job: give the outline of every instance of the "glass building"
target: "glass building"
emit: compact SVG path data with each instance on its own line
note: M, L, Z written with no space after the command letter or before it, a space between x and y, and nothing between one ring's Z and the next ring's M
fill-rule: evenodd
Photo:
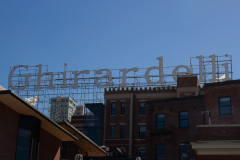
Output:
M103 137L103 109L104 105L101 103L94 103L92 104L85 104L86 110L85 109L84 120L84 134L87 136L98 145L102 145L103 141L101 137Z

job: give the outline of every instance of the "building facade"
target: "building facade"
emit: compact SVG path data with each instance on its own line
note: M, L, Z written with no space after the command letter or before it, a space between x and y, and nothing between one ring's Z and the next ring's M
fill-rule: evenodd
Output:
M114 88L109 90L105 90L105 106L101 114L104 118L103 137L103 145L113 148L119 148L126 159L134 159L137 157L148 160L157 159L178 160L200 160L231 159L235 160L240 159L240 138L239 134L240 124L240 101L239 97L240 87L240 80L234 80L222 82L208 83L203 86L199 86L198 80L197 76L186 75L177 77L177 86L162 87L156 88L139 89L127 88ZM91 126L95 118L88 118L88 125ZM82 116L81 123L85 123L85 117ZM100 111L93 114L100 113Z
M139 157L145 158L147 149L149 147L147 142L149 142L148 138L149 126L147 125L154 125L149 120L149 112L145 105L149 101L171 99L175 99L181 97L199 96L204 95L204 91L202 87L201 89L198 82L197 76L186 76L182 77L179 77L177 87L163 87L143 89L144 88L136 89L132 88L120 89L121 88L106 90L104 96L105 100L105 110L104 133L104 145L109 146L119 147L122 151L126 157ZM200 116L202 117L201 113L203 109L204 100L198 108L200 110ZM174 108L170 108L176 112L180 112L180 110L175 110ZM186 111L188 106L186 106L182 111ZM201 124L201 125L203 120L201 117ZM195 104L197 102L190 102ZM170 106L172 104L167 104ZM156 117L152 118L155 119Z
M223 160L227 159L236 160L240 159L240 106L240 97L239 99L240 91L240 80L234 80L230 81L205 84L205 99L206 121L206 125L197 125L198 137L198 142L192 142L191 144L199 160L213 160L217 159L219 160Z
M73 101L70 97L59 97L59 96L55 98L51 98L50 105L50 118L57 122L64 121L71 121L71 117L74 113L75 112L77 107L77 103Z

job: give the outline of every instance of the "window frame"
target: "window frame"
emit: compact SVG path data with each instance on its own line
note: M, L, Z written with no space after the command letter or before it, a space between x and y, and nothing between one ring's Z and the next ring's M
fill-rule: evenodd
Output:
M115 101L114 103L113 101L111 104L111 115L115 115L116 105ZM113 106L113 104L114 104L114 105Z
M227 97L219 97L219 115L231 115L232 113L231 101L231 97L229 96ZM229 98L230 105L222 105L221 107L220 100L223 98ZM221 114L221 108L223 108L224 107L229 107L230 113L225 114Z
M124 139L125 126L124 125L120 125L120 139Z
M139 115L146 115L146 111L145 104L147 103L143 102L139 102ZM140 105L143 104L143 106ZM144 110L144 111L143 112L143 110Z
M125 115L125 104L126 106L125 102L121 102L121 115ZM123 106L123 104L124 104L124 105Z
M165 129L165 118L165 114L164 113L162 114L157 114L156 117L156 128L157 130L161 130ZM164 115L164 121L159 121L161 120L158 121L158 115ZM158 123L162 123L163 122L163 126L164 126L163 128L158 128Z
M115 137L115 126L110 126L110 139L114 139Z
M180 112L179 113L179 128L188 128L189 126L189 112L187 111L182 111ZM183 113L186 112L188 113L188 118L186 119L181 119L181 113ZM187 126L181 126L181 121L184 121L187 120Z
M146 139L146 125L140 125L139 128L139 139ZM141 128L144 127L145 127L145 132L141 132Z
M184 160L190 160L190 143L188 142L182 142L180 143L179 144L179 159ZM188 145L188 150L184 151L186 152L181 151L181 146L185 146L183 145ZM183 153L187 153L187 158L181 159L182 152Z
M139 150L139 156L143 158L145 158L146 154L146 150Z
M40 134L41 126L41 121L37 118L33 116L26 115L20 114L19 116L18 125L18 129L16 146L15 155L15 159L20 159L24 157L22 156L25 156L24 159L29 160L36 160L38 159L39 149Z
M156 144L156 159L158 159L158 155L162 155L164 158L165 160L166 152L166 145L164 144ZM164 152L158 152L158 146L163 146L164 148Z

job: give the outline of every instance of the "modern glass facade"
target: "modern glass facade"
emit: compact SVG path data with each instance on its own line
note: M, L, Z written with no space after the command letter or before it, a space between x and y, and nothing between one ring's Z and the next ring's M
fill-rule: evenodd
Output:
M98 145L102 145L102 138L101 140L103 129L103 119L102 115L103 109L103 104L101 103L95 103L93 104L85 104L86 110L85 108L84 121L84 134L87 136Z

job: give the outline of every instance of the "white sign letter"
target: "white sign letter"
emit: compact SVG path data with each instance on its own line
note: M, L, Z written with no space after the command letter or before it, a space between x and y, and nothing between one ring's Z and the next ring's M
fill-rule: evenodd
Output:
M206 82L206 80L204 80L202 76L203 76L202 73L202 55L200 56L195 57L198 59L199 59L199 82Z
M159 67L155 66L148 68L146 72L145 73L145 78L147 82L151 84L155 84L160 83L161 84L165 83L163 80L163 57L158 57L157 60L159 60ZM152 82L149 78L149 72L154 69L158 69L159 71L159 80L155 82Z
M75 73L74 82L73 88L78 88L79 87L78 82L78 76L83 73L88 74L91 72L88 70L84 70L79 72L77 71L72 72L74 75Z
M49 72L42 74L42 64L40 64L35 67L39 67L38 76L38 85L34 88L37 89L41 89L44 87L41 87L41 77L45 75L51 75L50 84L48 88L51 89L51 88L55 88L53 85L54 73L53 72Z
M25 65L19 65L15 67L11 70L11 71L9 75L8 84L9 82L10 87L14 90L22 90L26 88L28 86L29 82L28 79L29 81L29 77L33 76L31 75L23 75L24 78L25 76L25 83L23 87L21 88L15 88L13 85L12 81L12 77L14 72L17 68L22 67L26 68L28 71L28 65L24 66Z
M119 70L123 72L123 82L119 85L128 85L128 83L126 83L126 73L130 72L131 71L137 72L138 70L139 69L135 67L127 70L126 69L126 68Z
M112 83L112 74L111 70L107 69L99 69L101 70L97 70L96 73L97 74L102 74L102 71L106 71L110 73L104 76L102 76L98 78L94 81L95 85L100 86L105 86L109 85L110 86L114 85L114 83ZM106 84L102 84L98 83L99 80L103 78L105 78L108 77L108 82Z
M212 58L212 79L210 79L210 81L215 82L216 80L216 74L215 61L215 54L212 55L208 57Z
M68 86L66 84L66 73L68 72L65 71L60 73L63 74L63 85L59 87L62 88L68 88Z
M221 65L224 66L225 66L225 76L224 81L229 80L231 80L231 78L229 78L229 77L228 73L229 75L228 70L228 62Z
M175 67L172 73L173 78L177 83L177 79L176 75L179 74L188 74L186 73L191 74L191 70L186 66L185 65L181 65L176 67ZM184 68L188 71L186 72L178 72L176 71L180 68Z

